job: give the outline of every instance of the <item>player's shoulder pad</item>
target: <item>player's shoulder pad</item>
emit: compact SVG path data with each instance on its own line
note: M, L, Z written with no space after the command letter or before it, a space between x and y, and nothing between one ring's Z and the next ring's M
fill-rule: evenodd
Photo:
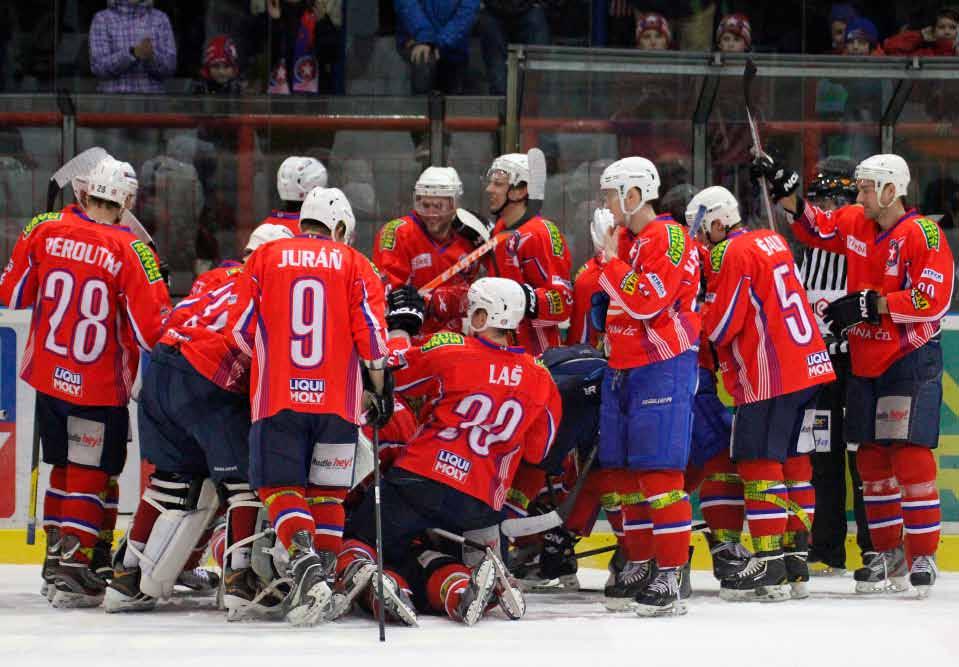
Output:
M564 255L566 246L564 237L556 224L548 219L540 217L540 221L545 228L549 239L549 246L551 251L554 256L561 257Z
M682 262L686 254L687 248L687 235L685 229L681 225L674 223L666 223L664 227L667 237L667 247L666 254L671 263L675 266L679 266Z
M138 259L141 267L144 272L148 283L153 284L163 279L156 256L150 247L142 241L138 239L130 242L130 247Z
M41 213L33 217L30 221L24 228L22 234L22 238L25 239L42 223L50 221L58 221L62 219L62 211L52 211L50 212Z
M466 340L464 335L453 332L444 332L436 332L420 349L423 352L428 352L442 347L455 346L466 346Z
M938 225L928 217L923 216L915 219L914 222L919 228L924 237L927 248L938 251L940 247L941 231Z
M730 244L730 240L726 239L714 246L710 252L710 268L712 272L717 273L720 271L728 249Z
M380 232L379 241L380 248L384 250L393 250L396 245L396 238L398 229L407 223L407 220L403 218L396 218L386 223Z

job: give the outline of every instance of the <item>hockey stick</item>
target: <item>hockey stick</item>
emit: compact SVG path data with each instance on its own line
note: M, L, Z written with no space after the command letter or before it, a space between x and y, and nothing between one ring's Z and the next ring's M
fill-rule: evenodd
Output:
M757 68L751 59L747 59L743 78L745 103L747 118L754 150L757 157L766 155L763 149L753 111L755 110L752 93L753 82L756 76ZM767 224L772 231L776 231L774 222L772 205L767 184L762 176L759 181L763 203L763 207L767 218Z
M461 258L455 263L418 290L422 298L427 298L432 291L467 268L496 247L510 233L501 232L487 241L470 253ZM546 171L545 156L539 148L532 148L527 153L529 165L530 179L528 186L529 201L527 205L527 216L532 217L540 212L545 195Z
M30 492L30 496L28 508L28 518L26 532L26 544L33 546L36 542L37 509L39 474L40 452L40 439L38 426L35 418L33 426L31 457Z
M381 475L379 457L379 427L373 426L373 462L374 484L374 508L377 558L377 594L379 605L378 613L379 641L385 642L385 610L384 585L384 566L382 528L381 495Z
M78 177L85 176L101 161L110 156L106 150L97 146L88 149L80 153L66 163L52 175L48 185L47 200L47 210L52 210L57 196L64 187Z
M545 514L504 520L500 525L502 533L507 537L514 538L540 533L563 525L569 516L586 481L589 472L596 458L598 451L598 444L590 452L574 487L558 508Z

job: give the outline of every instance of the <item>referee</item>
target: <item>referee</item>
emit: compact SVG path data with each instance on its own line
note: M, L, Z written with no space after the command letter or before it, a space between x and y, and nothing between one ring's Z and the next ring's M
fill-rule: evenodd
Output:
M812 542L808 558L811 575L838 576L846 572L846 458L853 484L854 511L857 527L857 541L864 563L874 556L863 504L862 485L856 466L856 445L847 445L844 440L844 417L846 381L850 373L850 361L846 341L839 341L831 335L822 318L824 309L829 303L846 294L846 259L841 255L805 246L801 262L803 281L821 332L829 350L837 381L823 386L818 396L814 424L815 450L811 457L813 468L812 482L816 495L816 508L812 529ZM857 191L855 182L846 172L829 170L821 172L809 187L806 197L808 202L827 212L856 201Z

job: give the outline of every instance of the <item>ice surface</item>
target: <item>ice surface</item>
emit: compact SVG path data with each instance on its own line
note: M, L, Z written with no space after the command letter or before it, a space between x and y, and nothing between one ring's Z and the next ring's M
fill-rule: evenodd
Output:
M859 666L936 667L959 664L959 574L942 574L932 596L924 601L897 597L867 598L854 595L852 577L812 580L810 599L768 605L720 602L717 584L707 572L695 572L689 615L680 618L642 619L630 613L612 614L604 610L600 590L607 573L596 570L580 571L582 585L596 590L573 594L529 595L527 618L518 622L507 621L498 611L471 629L439 617L421 618L421 628L388 627L386 645L378 643L375 623L368 618L354 617L311 629L293 629L281 623L246 622L228 624L209 598L180 598L154 612L108 616L101 610L56 610L39 595L39 566L0 566L0 666L55 665L59 667L235 666L384 667L456 667L467 665L537 667L654 667L665 666L810 667Z

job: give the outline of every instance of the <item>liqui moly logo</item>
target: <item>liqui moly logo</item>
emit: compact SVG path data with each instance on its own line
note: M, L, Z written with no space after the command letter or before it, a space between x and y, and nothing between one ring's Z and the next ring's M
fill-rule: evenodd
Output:
M444 450L440 450L436 458L434 466L434 471L438 472L450 478L459 483L465 482L472 465L470 461L454 453Z
M290 398L291 402L298 403L320 405L324 403L325 397L325 381L320 379L300 378L291 378L289 382Z
M54 372L53 383L53 388L58 391L73 397L78 397L82 395L82 377L80 374L61 367L56 367Z

